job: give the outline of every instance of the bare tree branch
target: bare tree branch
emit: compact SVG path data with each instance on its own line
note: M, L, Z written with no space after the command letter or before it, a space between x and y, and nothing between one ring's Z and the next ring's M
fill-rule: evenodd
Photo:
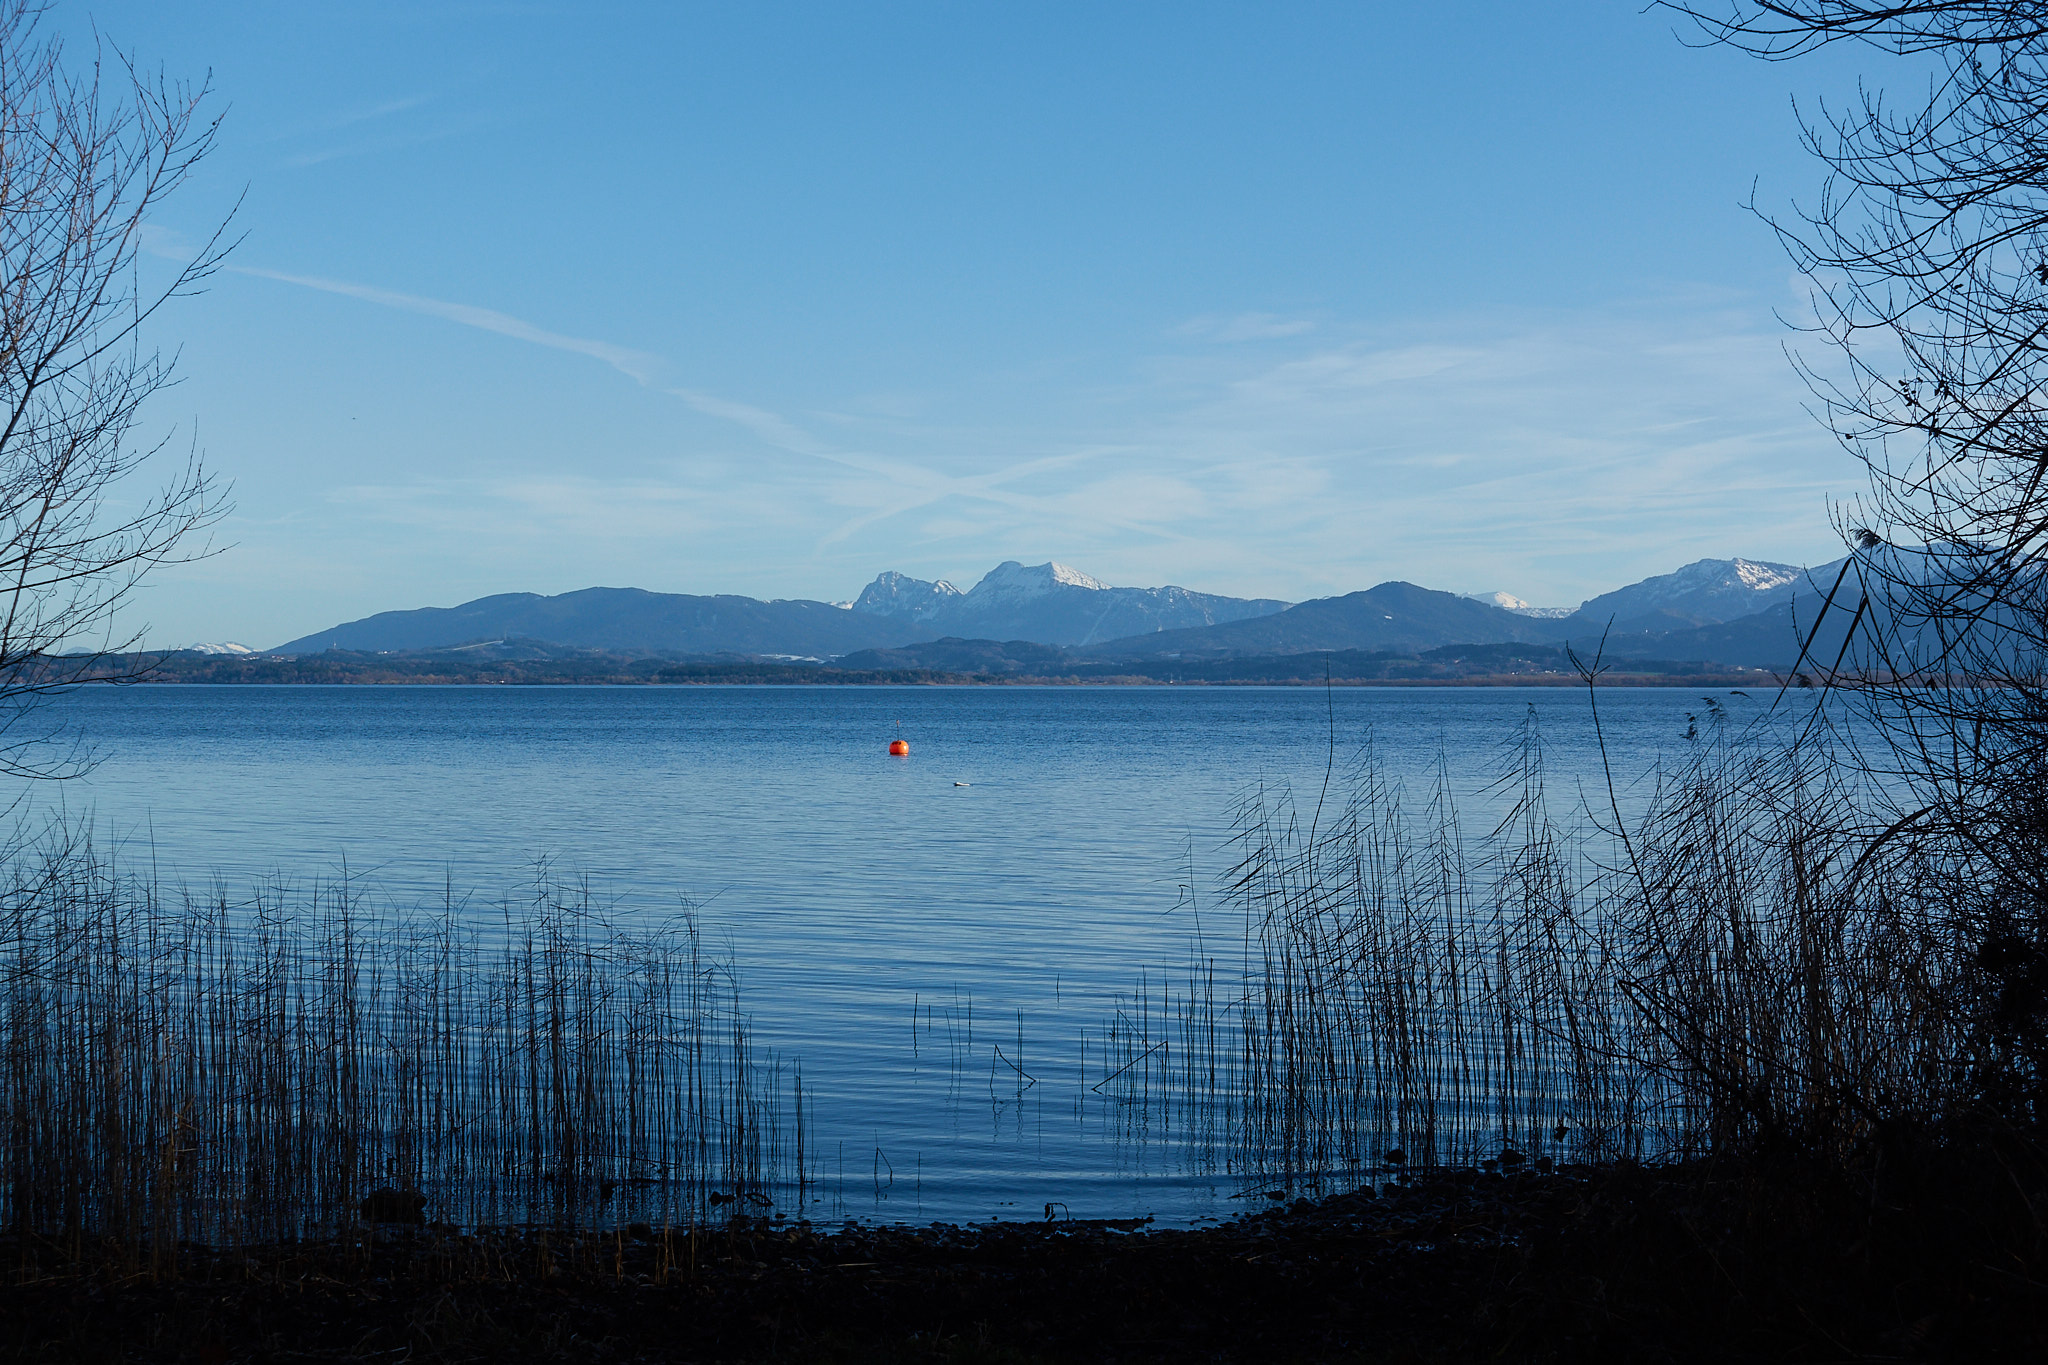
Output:
M1795 357L1830 429L1867 470L1866 493L1836 511L1863 591L1842 631L1833 682L1847 683L1888 742L1887 776L1900 812L1862 857L1910 836L1916 859L1934 870L1952 941L1975 960L1983 1094L2006 1096L2007 1115L2048 1131L2048 996L2011 963L2038 963L2048 984L2048 4L1942 0L1884 6L1843 0L1734 0L1714 8L1667 0L1706 39L1775 61L1850 41L1884 54L1914 96L1893 100L1875 80L1846 108L1820 107L1804 116L1804 141L1828 172L1818 202L1789 216L1764 215L1812 287L1814 353Z
M174 360L143 346L142 328L166 302L193 292L217 269L229 248L224 223L169 279L143 283L142 234L165 199L181 187L215 145L219 119L201 116L209 89L170 81L96 42L89 65L68 67L60 40L39 30L40 8L27 0L0 0L0 776L60 777L80 770L80 754L30 722L35 700L88 679L128 676L103 666L108 655L133 651L141 636L117 629L117 612L151 568L211 553L200 533L224 511L217 485L194 453L157 488L138 497L132 481L166 445L138 446L132 440L143 406L172 382Z

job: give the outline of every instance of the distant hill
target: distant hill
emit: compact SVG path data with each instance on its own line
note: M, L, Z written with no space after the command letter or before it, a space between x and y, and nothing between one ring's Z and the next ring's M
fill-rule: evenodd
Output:
M1012 560L993 570L964 595L949 584L884 572L850 604L659 593L627 588L593 588L552 596L523 593L495 595L455 606L384 612L300 637L269 652L296 655L335 650L380 652L432 650L507 639L523 639L581 648L678 655L726 653L820 658L948 636L1024 640L1066 645L1279 612L1287 603L1198 593L1179 587L1115 588L1055 562L1028 567Z
M1179 683L1272 683L1453 682L1463 679L1557 684L1579 682L1581 674L1562 648L1520 643L1446 646L1418 653L1340 649L1212 657L1178 655L1133 659L1105 659L1086 652L1020 641L947 639L884 650L864 651L836 661L834 667L870 673L946 675L967 680L1053 680L1082 682L1123 679ZM1724 678L1734 671L1699 662L1632 657L1606 675L1640 681L1658 678Z
M1604 633L1593 629L1561 641L1589 661L1602 652L1608 661L1644 658L1696 658L1726 665L1789 672L1798 658L1805 631L1810 628L1817 601L1795 604L1788 602L1733 621L1658 630L1645 627L1640 617L1634 630L1618 626ZM1816 653L1825 653L1818 667L1833 663L1828 640L1816 641ZM1830 633L1833 649L1840 648L1843 621ZM1810 670L1817 667L1810 659L1804 667Z
M1059 674L1070 671L1070 655L1062 647L1024 640L999 641L948 637L933 641L909 644L902 647L856 651L833 661L836 667L855 670L892 670L915 669L998 676Z
M1114 640L1081 651L1096 658L1158 659L1172 654L1190 659L1292 654L1316 650L1389 651L1408 655L1448 645L1546 641L1556 637L1555 623L1523 616L1488 603L1403 582L1388 582L1360 592L1301 603L1274 614L1201 628L1165 631L1146 636Z
M810 600L762 601L746 597L667 594L629 588L592 588L553 596L522 593L491 596L452 607L385 612L292 640L270 652L297 655L336 650L369 652L434 650L475 642L520 638L582 648L673 654L729 653L824 657L861 649L905 643L930 633L908 620L861 613Z
M1279 613L1289 604L1273 599L1243 599L1196 592L1180 587L1135 588L1113 587L1056 561L1034 566L1006 560L963 595L945 581L927 582L892 572L879 575L854 604L855 611L913 620L938 636L1082 645L1128 636L1204 626Z
M1642 616L1608 626L1582 612L1570 621L1572 647L1587 655L1600 646L1603 629L1608 658L1689 657L1787 672L1825 673L1839 663L1848 670L1877 667L1917 657L1926 663L1940 647L1938 637L1886 596L1886 578L1929 581L1968 577L1967 557L1930 550L1886 548L1858 553L1858 562L1872 554L1884 554L1886 562L1866 575L1853 562L1842 559L1800 574L1796 584L1770 592L1780 600L1758 612L1726 620L1672 627L1669 614ZM1872 638L1883 638L1894 655L1887 661L1868 648ZM1844 645L1861 604L1863 612L1856 639ZM1824 609L1839 580L1840 586L1832 608Z
M1574 633L1609 625L1632 630L1675 630L1734 621L1791 601L1796 593L1809 589L1809 571L1795 566L1736 558L1727 560L1701 560L1668 574L1655 576L1587 600L1562 623ZM1810 571L1830 582L1841 561Z
M1561 649L1517 644L1449 647L1416 655L1348 650L1237 658L1104 661L1079 658L1055 645L951 639L847 658L832 664L717 655L682 658L575 649L527 640L409 652L210 655L188 650L161 654L94 656L64 661L64 679L115 678L190 684L527 685L976 685L1031 684L1324 685L1579 685L1581 678ZM1602 674L1610 685L1754 685L1753 676L1700 664L1631 659Z
M1881 547L1860 551L1844 575L1844 560L1808 572L1789 599L1753 615L1676 630L1616 629L1608 634L1609 657L1626 658L1675 652L1782 671L1823 674L1839 665L1846 671L1915 667L1939 671L2017 666L2010 649L2027 636L2004 606L1987 607L1977 626L1959 631L1952 620L1939 630L1930 627L1913 600L1893 601L1888 583L1956 583L1950 591L1966 599L1977 564L1968 548ZM1574 644L1583 650L1598 639L1589 628ZM1826 609L1830 592L1837 592L1832 607Z

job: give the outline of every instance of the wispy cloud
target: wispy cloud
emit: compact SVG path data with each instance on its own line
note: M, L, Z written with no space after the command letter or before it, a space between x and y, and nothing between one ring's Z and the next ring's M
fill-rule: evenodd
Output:
M449 105L445 92L414 92L362 102L274 129L264 141L293 150L282 153L279 164L292 168L306 168L350 157L378 155L478 133L502 121L502 115L476 105Z
M673 478L600 479L563 472L522 472L506 476L425 478L399 483L346 485L330 492L331 504L391 525L487 545L511 541L524 547L542 542L581 544L596 540L639 542L699 534L733 518L754 518L773 511L774 498L768 490L739 481Z
M895 415L877 407L858 420L821 416L830 436L792 414L678 381L662 355L551 329L494 309L315 276L243 267L243 273L393 308L589 359L722 425L740 445L697 448L667 476L510 473L456 485L395 485L348 492L353 507L396 526L424 517L452 536L503 539L508 525L547 527L588 561L632 546L648 563L686 529L698 550L737 565L836 565L831 586L777 580L765 569L732 590L840 595L881 566L970 580L1002 557L1069 557L1105 579L1304 598L1398 577L1458 590L1508 589L1529 600L1566 605L1620 583L1709 555L1819 560L1829 553L1824 500L1851 472L1802 409L1803 391L1783 360L1781 326L1761 302L1681 297L1571 313L1426 319L1399 326L1319 326L1282 333L1274 321L1258 346L1213 346L1225 326L1181 334L1115 375L1084 383L1052 368L1017 380L1007 399L1030 418L990 422L937 392Z
M1031 430L947 431L935 419L903 431L915 450L954 444L1021 473L1005 482L1008 499L967 506L940 497L904 523L873 514L847 526L844 542L868 543L878 522L893 528L892 554L920 572L960 574L998 558L1064 553L1106 579L1296 597L1344 591L1395 577L1466 591L1505 587L1533 600L1565 604L1695 558L1736 554L1816 561L1833 553L1825 499L1855 476L1803 409L1804 391L1782 356L1782 328L1762 301L1680 296L1580 312L1418 319L1399 326L1335 326L1244 351L1211 348L1201 336L1140 361L1121 381L1045 397L1048 419ZM1033 469L1022 457L1050 449L1078 458Z
M1280 569L1303 590L1335 591L1394 575L1461 590L1500 587L1562 603L1693 558L1741 553L1796 559L1830 552L1824 497L1854 475L1802 409L1803 390L1783 359L1780 328L1765 307L1683 299L1544 317L1446 319L1365 330L1252 364L1225 364L1200 356L1160 356L1142 385L1173 408L1124 464L1169 470L1225 511L1192 531L1218 565L1256 580ZM1233 536L1224 523L1233 517L1257 529Z
M427 94L415 94L380 101L341 111L322 122L319 127L332 131L386 118L428 105L434 97Z
M642 384L650 384L663 363L658 356L605 342L557 333L496 310L316 276L302 275L249 266L228 266L235 273L277 281L428 316L495 333L540 346L582 355L598 360Z
M1223 343L1278 339L1302 335L1316 329L1316 323L1308 319L1283 317L1268 313L1255 312L1226 317L1206 316L1193 319L1174 329L1176 335Z
M861 509L853 516L822 532L819 545L835 544L876 523L952 499L994 504L1012 511L1074 517L1105 529L1144 530L1114 500L1077 507L1062 499L1033 497L1013 491L1009 485L1087 459L1087 451L1073 451L1022 458L991 472L954 476L911 460L839 448L773 411L694 388L663 382L670 367L664 357L599 340L563 334L494 309L328 278L247 266L231 266L235 272L427 316L599 361L642 386L678 399L699 413L738 426L771 447L830 464L866 477L862 488L839 485L834 503Z
M743 427L771 445L797 453L842 463L843 457L829 445L815 438L785 418L761 408L688 388L670 388L663 391L681 399L696 411Z
M156 223L143 223L139 233L139 242L142 252L162 259L189 260L196 252L189 238L180 231Z

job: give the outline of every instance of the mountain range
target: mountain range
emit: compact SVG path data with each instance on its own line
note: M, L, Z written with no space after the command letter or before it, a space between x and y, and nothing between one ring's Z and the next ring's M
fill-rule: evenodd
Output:
M1205 627L1284 612L1291 604L1272 599L1242 599L1196 592L1176 586L1153 588L1114 587L1057 562L1030 567L1008 560L987 574L966 594L944 581L926 582L892 572L881 574L852 604L852 611L915 623L931 636L1012 639L1067 646L1080 646L1156 632Z
M1007 560L964 594L948 583L913 579L894 571L881 574L850 604L658 593L628 588L592 588L551 597L524 593L495 595L452 607L387 612L329 628L280 645L272 653L299 655L328 651L393 652L439 649L512 637L633 653L693 654L730 653L822 658L949 635L1033 640L1056 645L1079 645L1143 633L1204 626L1284 611L1290 604L1279 600L1230 598L1174 587L1114 588L1060 563L1024 566Z
M1800 651L1799 620L1809 620L1841 562L1811 570L1741 558L1703 561L1594 597L1572 610L1533 608L1508 592L1467 597L1400 582L1295 604L1201 593L1180 587L1116 588L1063 564L1004 562L964 593L948 582L883 572L850 603L660 593L631 588L591 588L559 595L501 594L454 606L385 612L304 636L268 652L284 655L442 651L526 641L643 656L833 660L843 667L999 672L1039 671L1058 662L1093 668L1123 661L1219 661L1333 650L1407 656L1450 647L1498 645L1602 647L1613 657L1695 660L1747 667L1790 667Z
M375 653L431 650L517 638L628 653L663 654L732 653L820 657L930 637L912 621L859 613L815 601L765 601L734 595L701 596L659 593L633 588L596 587L554 596L520 593L493 595L456 606L384 612L293 640L269 652L299 656L333 650Z

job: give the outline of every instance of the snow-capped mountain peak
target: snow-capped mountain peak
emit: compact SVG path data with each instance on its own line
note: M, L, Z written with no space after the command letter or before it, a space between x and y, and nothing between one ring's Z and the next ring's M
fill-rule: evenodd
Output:
M848 606L854 610L886 617L907 617L920 621L926 619L948 602L962 597L961 592L946 580L927 581L915 579L896 571L884 571Z
M1764 609L1790 597L1805 575L1803 569L1790 565L1736 558L1699 560L1668 574L1655 576L1588 600L1579 610L1588 617L1608 617L1625 621L1651 613L1699 624L1726 621Z
M1561 607L1537 607L1505 591L1497 591L1490 593L1465 594L1468 599L1483 602L1517 614L1534 618L1555 619L1571 615L1574 609Z
M1054 561L1045 566L1050 569L1053 580L1057 583L1094 590L1107 590L1111 586L1080 571Z
M250 647L234 642L203 642L190 644L182 647L183 651L211 655L243 655L255 653Z
M1792 566L1738 558L1726 560L1700 560L1667 574L1646 579L1639 585L1648 601L1662 601L1705 590L1767 592L1794 584L1801 577L1802 569Z
M1284 610L1288 604L1279 600L1231 598L1195 592L1180 587L1116 588L1065 564L1052 561L1028 566L1012 559L995 567L964 594L946 582L918 580L893 571L880 574L852 605L855 612L907 621L931 632L932 637L1030 641L1074 645L1167 629L1195 628Z
M1002 563L983 577L966 596L977 599L1018 598L1045 594L1060 586L1074 587L1095 591L1109 591L1111 586L1057 561L1029 567L1013 560Z

